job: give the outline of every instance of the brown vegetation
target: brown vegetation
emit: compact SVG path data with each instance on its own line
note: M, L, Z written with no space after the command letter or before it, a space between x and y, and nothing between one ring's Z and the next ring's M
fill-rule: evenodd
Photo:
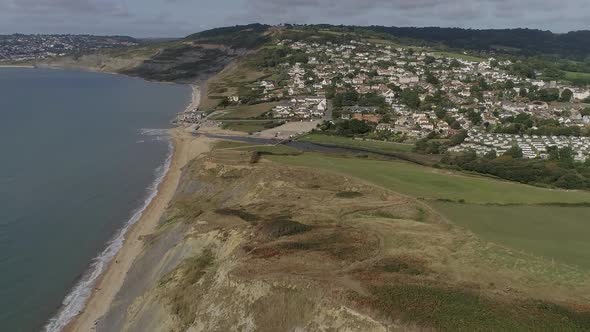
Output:
M164 309L174 319L166 326L179 332L190 326L195 330L253 330L262 331L302 329L313 330L345 329L371 331L394 329L488 330L494 328L534 330L546 326L557 329L582 330L590 317L590 309L575 303L585 303L590 295L587 282L565 276L559 280L531 272L531 265L544 263L537 258L526 257L482 241L448 223L427 205L411 198L367 185L357 180L316 170L289 167L262 160L255 164L249 163L250 152L227 149L216 151L191 163L185 171L185 178L169 210L170 215L190 226L182 246L192 248L183 263L160 280L156 293ZM141 307L150 295L137 299L135 306ZM522 264L522 258L528 259L530 265ZM532 318L517 319L528 315Z

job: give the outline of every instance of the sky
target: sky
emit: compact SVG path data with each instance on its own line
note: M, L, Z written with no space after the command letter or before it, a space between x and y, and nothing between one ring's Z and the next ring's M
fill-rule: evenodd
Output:
M561 32L590 29L590 0L371 0L154 0L0 0L0 34L23 33L72 33L76 34L127 35L138 37L180 37L210 28L259 22L268 24L289 23L320 23L356 25L415 26L432 26L474 28L507 28L524 27Z

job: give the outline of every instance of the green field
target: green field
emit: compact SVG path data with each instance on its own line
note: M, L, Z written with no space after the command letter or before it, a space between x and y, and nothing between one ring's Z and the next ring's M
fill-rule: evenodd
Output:
M575 72L565 71L564 70L565 75L565 79L575 79L573 80L580 79L589 79L590 81L590 73Z
M273 107L277 105L277 102L273 102L271 103L264 103L252 105L244 105L233 107L229 107L223 110L223 114L214 119L220 120L229 119L249 119L256 118L267 112L271 111Z
M565 75L564 74L564 79L573 83L578 84L585 85L590 84L590 73L580 72L576 72L564 71Z
M281 144L277 145L252 145L243 147L236 149L242 151L253 151L274 154L297 155L301 153L300 151L294 148L284 145Z
M244 142L225 140L224 140L216 142L213 146L214 151L215 150L222 149L232 149L245 148L253 146L253 144Z
M248 133L252 133L261 131L269 128L268 125L274 122L270 120L225 120L221 122L224 129Z
M300 156L292 157L268 157L275 161L300 166L319 168L335 171L359 178L394 191L410 195L418 198L435 199L447 199L455 201L462 200L473 203L518 204L563 203L583 203L590 202L590 192L582 192L546 189L484 177L426 167L405 162L391 161L367 160L356 158L337 157L313 153L306 153Z
M449 52L440 51L432 53L436 56L437 56L454 59L459 59L467 61L478 62L484 61L485 59L473 56L460 53L455 53Z
M584 268L590 270L590 242L588 238L590 231L590 208L584 207L528 206L492 206L468 204L433 202L431 205L453 222L470 230L483 239L510 247L533 255Z
M361 179L382 187L418 198L430 199L429 204L453 222L471 231L483 239L535 256L590 270L590 242L587 237L590 232L590 207L567 207L547 205L531 205L547 203L581 203L590 202L590 192L552 190L478 176L436 169L399 161L385 161L326 155L314 153L307 153L297 156L267 156L270 160L297 166L310 167L332 171ZM446 199L455 201L464 200L464 204L440 201ZM492 205L494 204L516 204L514 205Z
M335 146L369 149L378 152L411 152L413 148L413 144L406 144L390 142L386 142L366 140L360 140L339 136L315 134L310 134L298 139L301 141L324 144L337 145Z

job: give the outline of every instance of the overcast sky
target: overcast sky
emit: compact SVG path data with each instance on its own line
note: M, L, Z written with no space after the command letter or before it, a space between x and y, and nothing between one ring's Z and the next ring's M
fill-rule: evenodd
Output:
M476 28L503 28L524 27L563 32L574 30L590 29L590 0L289 0L73 0L0 0L0 34L15 33L65 33L120 34L138 37L179 37L213 27L259 22L272 24L283 23L322 23L360 25L465 27Z

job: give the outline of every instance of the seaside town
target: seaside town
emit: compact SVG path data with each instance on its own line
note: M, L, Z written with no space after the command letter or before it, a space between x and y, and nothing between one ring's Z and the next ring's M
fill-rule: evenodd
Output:
M24 61L44 59L50 57L72 55L84 52L95 51L101 49L126 47L138 45L137 41L130 37L114 36L71 35L61 35L39 34L31 35L17 34L11 35L0 35L0 62L15 61Z
M223 103L233 105L278 102L266 116L270 118L291 121L329 120L333 123L344 120L358 120L371 125L371 138L389 141L412 143L424 138L446 139L462 131L467 133L465 141L450 148L451 153L472 149L482 155L492 150L501 153L516 145L522 148L525 158L547 158L546 149L551 146L575 148L576 159L583 161L590 155L590 141L584 136L590 134L590 88L569 85L553 80L526 78L514 71L517 64L509 60L483 59L459 53L448 53L354 40L343 43L330 42L322 43L284 39L277 43L275 51L270 51L259 59L263 66L271 66L276 74L256 82L248 95L227 96ZM194 110L184 116L186 122L195 122L205 115ZM536 77L542 77L543 73L536 73ZM275 56L279 49L281 57ZM284 60L277 64L276 58Z

